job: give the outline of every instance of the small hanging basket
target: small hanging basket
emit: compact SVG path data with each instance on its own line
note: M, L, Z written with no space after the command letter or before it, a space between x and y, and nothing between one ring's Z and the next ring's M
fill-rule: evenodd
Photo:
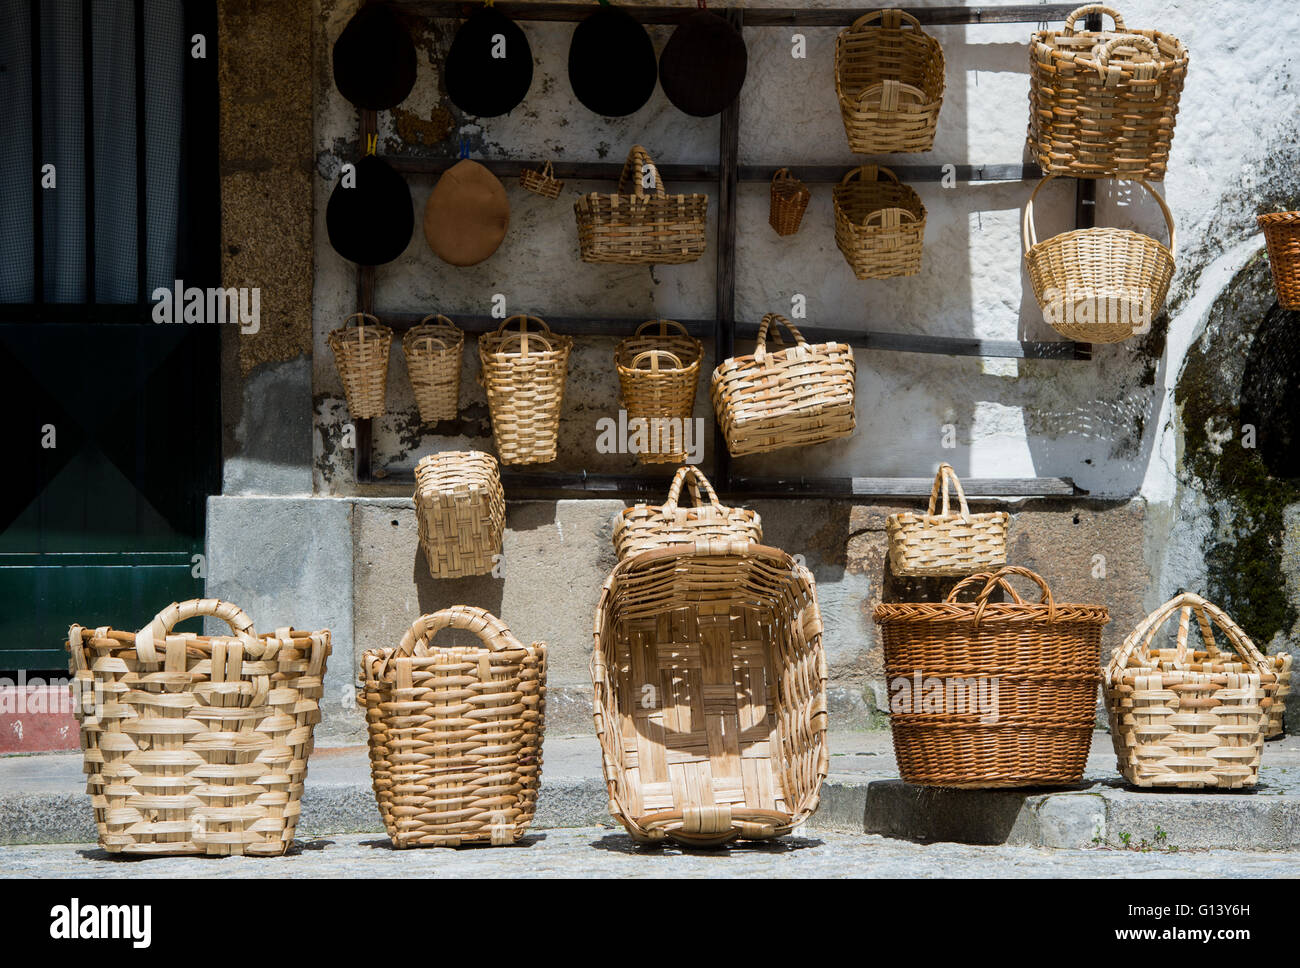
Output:
M877 279L914 275L920 270L927 213L916 191L900 182L891 169L868 164L849 171L833 190L836 243L858 280Z
M769 223L780 236L788 236L797 233L811 197L810 191L803 182L791 174L788 168L781 168L774 174L770 189L770 200Z
M501 553L505 518L505 504L497 460L490 455L477 451L440 453L422 458L416 466L416 487L414 496L420 544L424 550L432 577L443 579L492 573Z
M548 159L541 170L526 169L520 173L519 183L524 189L546 198L554 200L559 197L564 185L564 181L555 178L553 164Z
M648 321L640 325L632 336L620 341L615 353L615 361L620 383L621 403L630 421L634 419L645 421L646 446L637 453L641 463L682 463L687 457L686 436L693 411L703 350L701 342L690 335L679 322L663 319ZM646 332L656 326L657 332Z
M1300 310L1300 212L1285 212L1261 215L1256 218L1264 233L1278 302L1281 308L1288 310Z
M380 324L377 317L366 313L354 313L346 318L344 326L331 332L328 339L344 389L349 413L354 418L375 418L384 415L389 356L393 333L391 329ZM359 323L353 328L347 324L354 319L372 320L373 324Z
M485 389L491 415L493 435L500 460L505 464L547 463L556 459L558 429L567 374L567 365L573 342L571 337L553 333L543 320L534 316L517 315L504 320L495 332L480 336L478 343L481 368L480 380Z
M458 417L464 334L448 317L432 313L403 335L402 346L421 421L429 425Z
M745 541L757 544L762 542L761 518L756 511L724 506L705 475L695 467L683 466L675 473L667 498L661 506L637 504L623 511L615 527L613 541L619 562L639 552L670 546L694 545L696 541ZM687 484L692 506L679 506L683 484Z
M1010 515L1004 511L971 513L960 481L952 467L944 462L937 472L926 513L903 512L890 515L886 523L891 571L894 575L909 577L940 577L961 576L1002 567L1006 561L1006 533ZM950 509L949 485L957 492L959 511L955 513ZM936 515L940 492L942 499Z

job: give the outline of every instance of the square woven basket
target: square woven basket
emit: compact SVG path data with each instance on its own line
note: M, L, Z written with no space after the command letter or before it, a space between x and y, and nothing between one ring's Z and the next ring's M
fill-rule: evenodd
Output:
M426 456L417 463L415 501L419 539L433 577L444 579L491 573L501 553L505 519L505 501L496 458L478 451L453 451Z

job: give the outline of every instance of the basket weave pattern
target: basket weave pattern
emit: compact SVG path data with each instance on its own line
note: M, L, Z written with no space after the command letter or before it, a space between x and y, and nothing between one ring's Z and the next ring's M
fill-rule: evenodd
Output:
M388 363L393 334L391 329L380 324L377 318L370 314L356 313L346 318L344 326L330 332L328 339L344 389L350 416L361 419L381 417L385 411ZM353 319L373 320L372 324L360 323L353 328L346 325Z
M496 458L478 451L440 453L422 458L416 466L416 487L414 497L420 543L425 552L431 576L444 579L491 573L501 551L505 517L505 502Z
M520 173L519 182L520 186L529 191L546 198L554 200L559 197L564 185L564 181L555 178L553 164L548 160L541 170L525 169Z
M926 220L926 210L915 190L899 181L891 169L867 164L852 170L833 189L833 198L836 244L859 280L889 278L916 274L920 270Z
M758 544L762 541L761 517L753 510L723 506L706 476L695 467L683 466L675 473L667 498L661 506L638 504L624 510L615 526L613 542L619 562L640 552L670 546L692 546L699 541L742 541ZM694 506L683 507L679 505L683 484L687 485Z
M421 421L429 424L458 417L464 338L464 333L445 316L431 314L403 335L402 346Z
M1291 691L1291 669L1294 657L1288 653L1280 653L1265 657L1268 664L1266 671L1271 671L1276 679L1273 684L1264 676L1264 686L1268 719L1265 738L1270 739L1283 735L1284 727L1286 700Z
M1300 211L1260 215L1257 220L1264 233L1270 261L1270 265L1279 304L1285 310L1300 310Z
M573 338L555 333L538 317L518 315L505 320L495 332L482 335L478 342L481 368L480 379L485 389L491 415L494 440L501 462L505 464L547 463L556 459L558 429Z
M1006 532L1010 517L1006 511L971 513L959 479L951 466L945 463L938 469L926 513L903 512L890 515L886 522L891 570L894 575L939 577L967 575L983 570L999 568L1006 563ZM960 510L955 513L950 509L949 485L956 490ZM942 498L936 515L936 505L941 492Z
M781 236L797 234L811 197L810 191L803 182L791 174L788 168L781 168L774 174L770 187L769 225Z
M629 420L640 419L648 422L649 446L638 453L642 463L680 463L686 459L686 423L692 417L703 350L701 342L690 335L680 323L672 320L654 320L641 324L633 336L620 341L615 353L615 362L620 384L621 404L627 412ZM658 333L646 333L650 327L657 327Z

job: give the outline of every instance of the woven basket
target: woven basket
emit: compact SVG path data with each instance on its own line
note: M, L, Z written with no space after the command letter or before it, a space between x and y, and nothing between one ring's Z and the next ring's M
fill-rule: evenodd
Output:
M862 154L910 153L931 151L945 87L945 60L939 41L923 32L917 19L899 9L886 9L864 15L837 36L835 51L835 85L846 135L851 151Z
M328 341L334 355L337 369L344 388L349 413L354 418L375 418L384 415L389 355L393 336L391 329L380 324L378 318L368 313L354 313L346 318L343 327L329 332ZM361 323L351 328L347 323L356 318L374 320L372 325Z
M915 190L899 181L892 170L874 165L866 165L849 171L833 189L833 197L836 243L858 280L877 279L914 275L920 270L926 219L926 210Z
M1225 613L1196 594L1181 593L1148 616L1113 654L1105 670L1104 693L1119 770L1129 782L1139 787L1222 788L1232 789L1255 786L1269 717L1264 707L1266 682L1276 690L1277 678L1271 662L1262 655L1247 636ZM1179 616L1176 647L1151 649L1154 636L1176 612ZM1188 650L1188 638L1193 614L1205 647L1201 650ZM1221 650L1212 632L1215 625L1223 632L1232 651Z
M621 174L617 194L589 193L574 202L582 261L593 263L632 264L682 264L696 261L706 250L708 196L704 194L667 195L660 175L645 148L637 145L630 150ZM648 192L643 180L648 176L653 183Z
M855 427L855 388L856 366L851 346L837 342L809 344L787 318L771 312L762 319L754 354L726 359L713 371L711 386L712 402L730 454L737 456L797 446L806 446L853 434ZM769 326L774 322L786 328L795 339L795 345L769 353L765 347ZM772 330L778 345L783 345L778 331Z
M432 577L445 579L490 573L500 557L505 518L505 502L496 458L477 451L439 453L421 458L416 467L416 486L414 496L420 544L424 550Z
M1265 656L1267 664L1266 670L1272 672L1275 678L1275 684L1265 679L1264 686L1266 698L1267 724L1265 735L1266 739L1273 739L1284 735L1286 700L1291 691L1291 667L1294 659L1288 652Z
M506 845L519 841L532 821L541 778L546 681L546 645L540 642L525 647L501 620L479 608L458 605L416 619L397 647L366 650L361 661L362 702L366 713L372 781L379 812L395 848L481 844ZM435 646L431 639L444 628L468 630L479 638L481 646Z
M67 643L87 779L100 845L107 852L146 855L281 855L294 840L331 642L329 631L301 632L286 627L259 636L245 612L230 603L206 598L171 604L138 633L72 625ZM215 616L231 626L231 634L214 636L173 632L176 625L196 616Z
M695 467L683 466L675 474L666 500L659 506L638 503L622 512L614 530L613 542L619 562L640 552L663 547L693 545L699 541L740 541L757 544L762 542L761 518L756 511L724 506L705 475ZM693 506L682 508L679 504L683 484L687 484Z
M1067 17L1064 31L1036 31L1030 43L1030 120L1028 138L1031 154L1043 171L1080 177L1112 176L1164 180L1188 63L1188 51L1177 38L1157 30L1129 30L1119 14L1107 6L1082 6ZM1114 31L1074 31L1076 20L1091 13L1108 14L1114 21Z
M738 839L763 840L787 833L814 813L828 768L826 662L814 582L810 572L777 549L739 542L701 542L692 548L664 548L641 553L618 564L603 586L595 618L592 662L595 728L601 747L611 812L637 842L674 841L693 848L714 846Z
M1264 232L1278 303L1284 310L1300 310L1300 211L1259 215L1256 220Z
M458 417L464 334L447 316L432 314L424 318L419 325L407 331L402 338L402 346L421 421L430 424Z
M999 568L1006 563L1006 533L1010 515L1004 511L971 513L959 479L951 466L944 462L937 471L926 513L903 512L890 515L886 523L891 571L894 575L910 577L943 577L968 575L979 571ZM959 506L957 514L950 509L949 485L956 490ZM936 505L941 493L942 499L936 515Z
M693 411L703 350L701 342L690 335L679 322L661 319L642 323L633 336L623 339L616 348L615 361L620 383L621 403L629 418L647 421L648 446L637 453L642 463L681 463L687 457L686 434ZM657 327L657 333L647 332L649 327Z
M803 182L791 174L788 168L781 168L774 174L770 188L770 200L769 223L780 236L788 236L797 233L811 197L810 191Z
M559 197L564 185L564 181L555 178L553 164L548 159L541 170L526 169L521 172L519 179L520 186L529 191L546 198L554 200Z
M485 389L491 415L494 439L501 462L505 464L545 463L555 460L559 422L567 374L567 365L573 342L571 337L553 333L540 317L516 315L502 322L495 332L480 336L478 343L481 367L480 380ZM530 324L536 324L537 330L530 330Z
M1110 619L1104 606L1055 603L1043 579L1025 568L1006 567L993 574L981 573L960 581L943 603L881 603L873 614L880 628L891 695L891 725L897 765L904 781L927 786L979 788L1076 785L1081 779L1094 729L1102 626ZM1041 603L1026 603L1007 582L1010 575L1027 576L1041 588ZM957 601L962 590L983 586L974 602ZM1012 596L1011 602L995 603L990 597L1000 587ZM943 685L942 700L932 679Z
M1163 198L1146 181L1138 181L1158 201L1171 238L1168 248L1146 234L1124 229L1098 227L1069 231L1038 243L1033 220L1034 199L1043 186L1057 175L1047 175L1034 190L1023 214L1023 236L1026 263L1036 297L1047 323L1067 338L1093 343L1116 343L1147 330L1164 303L1175 268L1175 232L1173 216Z

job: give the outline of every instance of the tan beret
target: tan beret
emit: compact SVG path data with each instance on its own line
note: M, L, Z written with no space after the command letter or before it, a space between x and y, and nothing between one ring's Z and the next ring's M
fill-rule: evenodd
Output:
M509 204L504 187L498 178L484 166L472 160L463 159L443 174L429 196L424 215L424 228L427 241L433 252L444 261L454 266L472 266L485 260L493 254L504 239L509 223Z

